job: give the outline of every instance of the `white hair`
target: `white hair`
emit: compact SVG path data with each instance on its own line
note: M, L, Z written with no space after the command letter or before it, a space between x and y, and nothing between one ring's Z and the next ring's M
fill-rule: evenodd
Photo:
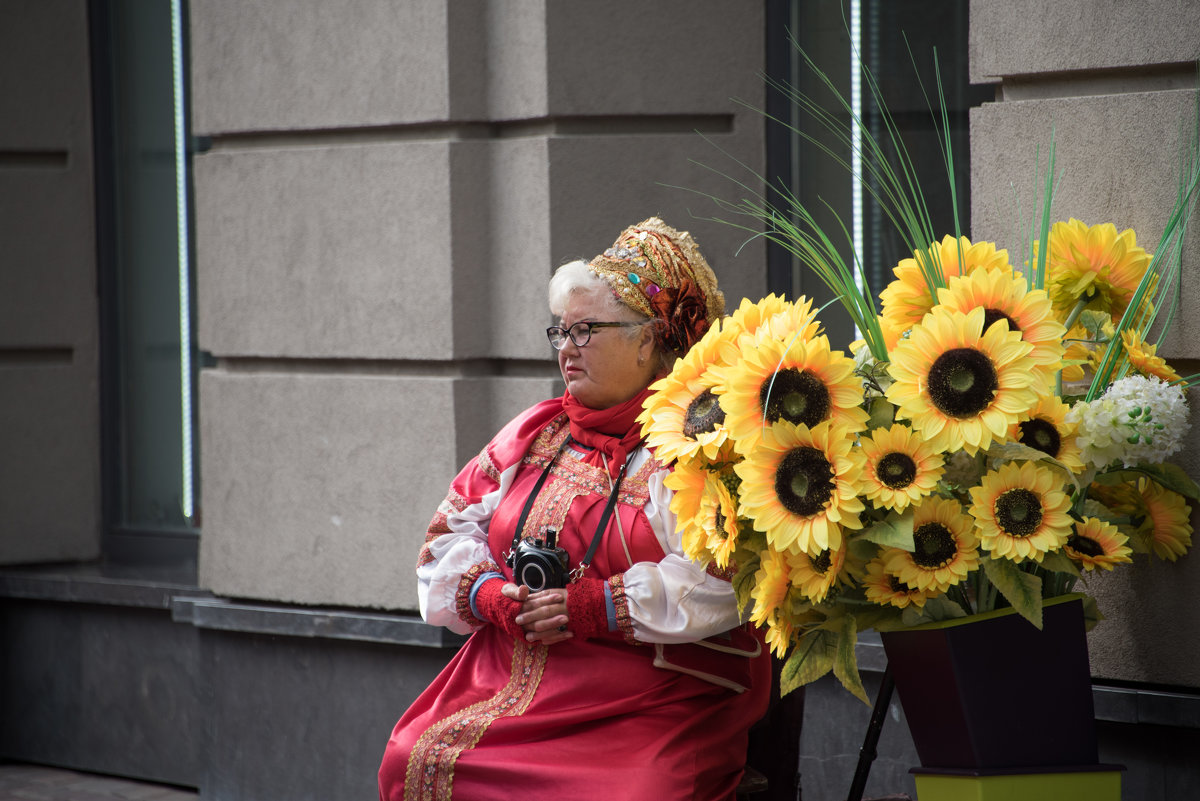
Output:
M552 314L561 317L565 311L570 296L576 292L598 293L604 298L614 314L625 317L621 312L632 310L616 298L609 283L591 270L587 262L580 260L574 260L561 265L555 272L549 283L548 292L549 307Z

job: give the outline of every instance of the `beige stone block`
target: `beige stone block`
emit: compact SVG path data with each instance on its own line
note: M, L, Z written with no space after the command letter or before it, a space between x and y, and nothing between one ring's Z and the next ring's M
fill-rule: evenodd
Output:
M761 120L754 114L741 119L737 134L712 136L708 142L698 134L557 138L550 141L549 157L552 250L565 261L577 256L588 259L610 246L622 229L656 214L673 227L691 232L714 271L730 308L735 308L743 296L756 300L765 295L764 245L744 232L709 219L723 214L706 195L737 201L746 193L729 178L747 181L752 187L754 180L734 159L761 172L764 159L761 142Z
M68 346L96 342L96 263L93 221L93 193L89 161L61 168L0 169L0 242L4 250L0 257L0 347Z
M447 15L452 4L433 0L400 3L389 0L291 0L285 10L266 0L195 0L190 4L193 129L202 134L265 130L318 129L371 126L445 119L449 111Z
M389 376L244 373L207 370L201 379L202 493L201 583L218 594L304 604L413 609L416 604L414 563L429 522L456 472L511 415L550 392L547 381L520 379L467 380Z
M0 450L0 518L3 522L3 533L0 537L0 563L61 562L96 558L99 554L100 532L100 465L96 354L93 346L72 352L68 360L20 364L0 363L0 431L4 440Z
M1200 5L1190 0L1073 0L1049 4L1040 0L971 0L969 54L971 82L982 83L1010 76L1128 68L1143 72L1156 65L1191 65L1200 55Z
M1025 245L1035 204L1041 200L1041 183L1034 189L1035 160L1041 150L1040 175L1044 176L1046 156L1053 132L1058 180L1052 208L1052 221L1076 218L1090 224L1112 222L1119 230L1133 228L1139 245L1154 253L1176 198L1183 141L1196 118L1196 91L1156 92L986 104L971 112L972 169L971 174L972 226L975 239L990 240L1007 249L1014 264L1022 263L1029 248ZM1164 351L1170 358L1200 358L1200 287L1190 268L1200 250L1200 229L1192 224L1186 237L1181 311Z
M0 136L0 150L63 151L84 145L90 153L91 119L88 49L88 5L74 0L6 0L2 10L3 22L0 26Z
M550 114L656 115L730 113L738 108L733 97L757 105L764 94L761 77L764 21L762 4L745 0L660 0L651 4L634 0L616 0L602 3L547 3L547 72L550 77L548 100Z
M201 347L221 355L430 359L449 357L452 345L452 324L447 301L451 288L450 207L447 142L409 142L405 143L305 148L214 151L195 160L198 331Z

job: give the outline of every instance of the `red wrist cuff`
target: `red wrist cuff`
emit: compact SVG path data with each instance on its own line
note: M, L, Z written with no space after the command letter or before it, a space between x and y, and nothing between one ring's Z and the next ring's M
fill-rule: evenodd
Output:
M576 637L586 638L608 633L608 616L605 589L605 581L598 579L585 577L567 587L568 627Z
M475 606L481 616L505 632L516 638L524 638L524 629L516 623L515 619L522 609L521 603L504 595L502 591L505 581L497 576L482 582L475 594Z

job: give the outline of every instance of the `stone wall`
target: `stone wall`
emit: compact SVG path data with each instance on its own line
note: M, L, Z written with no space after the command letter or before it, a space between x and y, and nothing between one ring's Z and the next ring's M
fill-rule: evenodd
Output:
M406 608L415 606L414 559L428 521L455 473L513 413L561 389L542 329L549 324L544 285L556 265L606 248L623 227L655 214L697 236L732 300L764 293L763 250L755 243L733 256L743 238L730 229L692 217L713 213L704 200L677 187L728 194L733 186L688 161L736 168L717 146L760 172L764 161L762 118L735 101L762 104L763 8L755 2L559 3L530 0L420 0L298 0L283 10L262 0L192 0L191 7L193 130L212 145L195 159L198 342L216 361L201 377L201 584L219 594L300 603Z

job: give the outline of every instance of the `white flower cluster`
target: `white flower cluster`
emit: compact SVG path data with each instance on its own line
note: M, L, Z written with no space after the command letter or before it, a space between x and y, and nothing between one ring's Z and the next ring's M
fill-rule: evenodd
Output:
M1067 414L1067 421L1078 423L1077 441L1081 449L1083 459L1099 469L1118 461L1127 467L1140 463L1159 463L1180 449L1189 427L1185 395L1181 386L1168 384L1157 378L1130 376L1114 382L1100 398L1089 403L1081 401L1075 404Z

